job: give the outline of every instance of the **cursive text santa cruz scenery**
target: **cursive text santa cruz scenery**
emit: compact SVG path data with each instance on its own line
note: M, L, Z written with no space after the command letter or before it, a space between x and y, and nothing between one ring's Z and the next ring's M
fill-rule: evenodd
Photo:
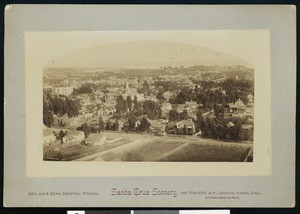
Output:
M128 189L124 189L112 188L111 191L111 195L114 196L169 196L176 197L178 196L178 192L175 190L162 190L158 188L146 189L135 188L130 190Z

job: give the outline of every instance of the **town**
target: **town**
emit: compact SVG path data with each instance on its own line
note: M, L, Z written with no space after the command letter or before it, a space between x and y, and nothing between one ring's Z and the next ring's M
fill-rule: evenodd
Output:
M252 153L254 122L254 69L244 66L197 65L189 67L175 67L167 66L154 69L74 68L55 68L49 67L44 69L43 98L43 134L44 160L89 160L112 161L253 161Z

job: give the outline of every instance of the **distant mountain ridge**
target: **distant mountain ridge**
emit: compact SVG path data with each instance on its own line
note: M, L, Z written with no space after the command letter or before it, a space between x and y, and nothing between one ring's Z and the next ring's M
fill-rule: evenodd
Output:
M125 42L93 47L80 50L64 55L48 62L45 66L48 67L87 67L135 69L137 68L144 69L152 68L153 69L166 66L178 67L182 66L187 67L197 65L216 65L231 66L240 65L248 67L253 67L250 63L237 57L232 56L222 52L188 44L170 42L158 41L135 41L133 42Z

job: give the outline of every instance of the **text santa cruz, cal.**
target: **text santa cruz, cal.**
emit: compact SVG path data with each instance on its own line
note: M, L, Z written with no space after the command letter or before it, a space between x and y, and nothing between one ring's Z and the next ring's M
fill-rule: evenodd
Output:
M122 189L112 188L111 191L111 195L114 196L151 196L149 195L156 196L169 196L176 197L178 196L178 192L174 190L162 190L158 188L153 188L150 190L144 190L139 188L135 188L132 190Z

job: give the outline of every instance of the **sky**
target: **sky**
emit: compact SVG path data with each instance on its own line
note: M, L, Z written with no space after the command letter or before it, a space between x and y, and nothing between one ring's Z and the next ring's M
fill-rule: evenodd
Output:
M161 41L188 44L221 52L239 58L248 62L253 65L259 62L260 58L266 58L266 55L269 55L269 47L270 43L268 30L190 30L186 31L89 31L77 32L73 31L47 32L25 32L25 46L26 56L30 57L32 56L41 63L47 66L53 59L57 59L67 54L84 49L93 47L125 42L140 41Z

